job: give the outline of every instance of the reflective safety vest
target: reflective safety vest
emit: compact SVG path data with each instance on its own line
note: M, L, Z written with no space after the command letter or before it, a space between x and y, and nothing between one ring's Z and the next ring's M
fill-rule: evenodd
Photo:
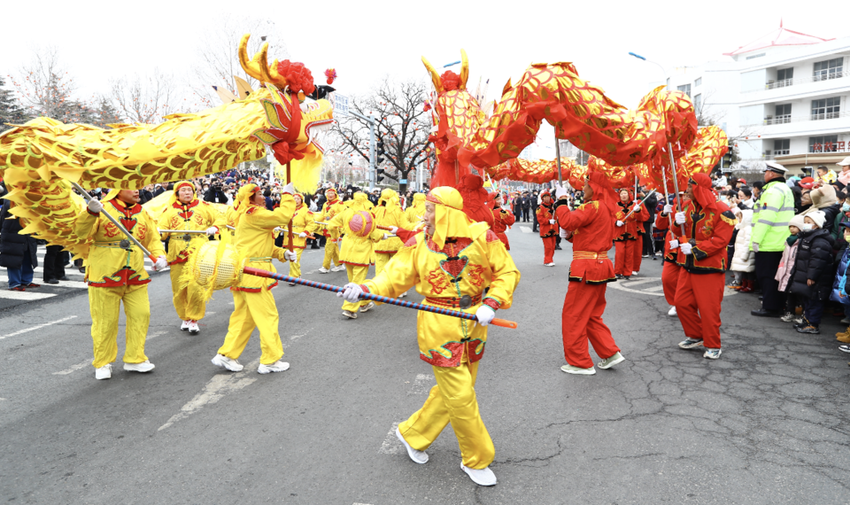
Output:
M763 191L757 203L754 207L753 227L751 239L751 250L753 243L757 243L759 252L780 252L784 250L786 239L790 235L789 224L795 213L793 192L782 179L770 182L764 186Z

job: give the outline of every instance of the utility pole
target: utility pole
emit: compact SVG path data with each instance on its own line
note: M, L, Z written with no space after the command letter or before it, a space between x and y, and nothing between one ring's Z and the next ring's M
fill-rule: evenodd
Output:
M376 140L375 134L376 122L374 118L373 118L362 115L354 111L350 111L351 114L360 119L366 121L369 125L370 135L369 158L369 169L368 173L369 187L370 192L375 188L375 184L376 156L375 158Z

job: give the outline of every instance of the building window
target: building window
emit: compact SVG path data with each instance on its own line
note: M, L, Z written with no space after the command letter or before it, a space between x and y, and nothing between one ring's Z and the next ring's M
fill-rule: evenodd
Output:
M700 77L701 78L697 78L694 83L694 87L698 87L701 86L702 82L702 78Z
M790 154L790 139L775 139L774 142L774 156L786 155Z
M766 119L766 124L783 124L791 122L791 104L782 104L775 106L775 113L773 117L769 116Z
M809 137L809 153L830 152L837 152L839 148L838 137L837 135L826 135L828 136Z
M832 97L830 98L812 100L812 120L821 120L838 118L840 113L840 97Z
M818 81L838 78L843 76L843 57L841 57L815 63L813 74L814 81Z
M696 115L700 115L702 107L702 99L701 94L696 94L693 99L694 107Z
M777 78L776 87L782 87L791 86L793 82L793 68L789 68L787 69L779 69L777 72Z

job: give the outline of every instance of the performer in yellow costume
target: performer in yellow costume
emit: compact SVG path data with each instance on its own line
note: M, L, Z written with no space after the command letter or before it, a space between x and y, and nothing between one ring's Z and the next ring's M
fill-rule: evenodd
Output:
M475 312L477 322L426 312L419 312L417 326L420 358L431 364L437 381L423 407L399 425L396 434L415 463L424 464L429 460L425 451L450 422L458 440L462 457L461 467L477 485L496 485L496 477L489 468L496 450L480 416L474 388L479 361L483 354L487 337L486 325L492 321L498 308L510 308L513 293L520 278L520 274L503 244L486 223L472 223L462 211L463 203L459 191L448 187L437 187L428 194L425 233L416 234L403 246L381 274L361 285L348 283L342 295L348 301L358 300L363 291L392 298L414 286L425 298L425 304Z
M123 301L126 320L126 347L123 359L125 371L148 372L154 369L144 352L145 341L150 319L150 307L147 288L150 278L144 267L144 253L132 244L112 222L100 216L101 212L106 212L113 216L143 245L157 258L154 268L159 271L167 267L165 252L155 221L139 203L138 190L111 190L102 203L92 199L87 206L76 218L75 231L79 237L93 239L87 261L86 276L92 321L92 331L95 375L98 380L111 379L113 361L117 359L117 338L120 306Z
M174 306L178 316L182 321L180 329L193 334L199 334L198 321L205 316L206 300L200 287L193 283L185 284L180 281L185 264L188 260L188 250L191 244L209 240L207 237L219 233L219 227L224 227L224 217L210 204L197 198L194 185L187 180L174 185L173 191L165 210L158 220L158 229L171 230L184 230L203 231L203 234L194 233L190 234L170 233L161 234L163 239L170 238L167 258L170 270Z
M404 211L406 220L413 226L417 225L423 219L425 212L425 193L414 193L412 201Z
M377 206L374 210L377 225L385 227L409 229L413 228L406 218L404 212L400 207L398 195L394 190L388 188L383 190ZM387 263L393 257L403 244L401 240L397 237L388 237L387 239L380 242L375 246L375 275L379 274Z
M318 269L320 273L327 273L331 271L340 271L345 267L340 263L339 254L339 249L340 233L338 229L333 229L325 228L322 234L326 237L325 252L322 268ZM336 190L332 188L328 188L325 193L327 201L323 205L321 212L321 220L326 223L345 210L346 206L338 197ZM337 266L331 268L332 262Z
M293 196L296 204L295 213L292 219L293 237L292 249L296 256L296 260L289 263L289 276L294 277L301 277L301 272L300 259L305 248L308 235L312 235L314 231L318 228L314 221L313 215L303 202L303 196L297 193ZM283 240L277 243L282 247L288 249L289 247L288 228L281 228L279 238ZM289 283L293 287L296 283Z
M346 204L348 208L343 212L335 216L328 224L328 228L334 230L342 229L345 234L340 253L340 262L345 265L349 282L359 284L366 280L370 265L374 263L374 244L385 238L384 232L378 229L374 216L368 209L372 206L365 194L358 192ZM364 300L354 303L344 302L342 307L343 315L351 319L357 319L357 312L366 312L375 307L374 302Z
M262 353L258 373L263 374L286 371L289 367L289 363L281 361L284 353L278 330L279 317L274 298L269 290L279 284L273 279L244 275L239 285L230 288L234 298L234 310L231 316L226 338L211 363L231 371L241 371L243 367L238 360L255 328L259 329ZM285 227L295 211L294 189L291 183L283 188L279 207L273 211L266 210L264 195L256 184L247 184L240 189L235 203L237 212L235 241L234 245L240 256L245 258L245 266L257 268L274 272L273 257L283 262L295 259L294 253L274 246L273 230L278 227Z

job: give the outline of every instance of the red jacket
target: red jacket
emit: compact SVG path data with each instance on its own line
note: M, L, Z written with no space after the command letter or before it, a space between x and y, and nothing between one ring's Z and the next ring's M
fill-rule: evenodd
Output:
M623 227L616 227L614 241L635 240L639 237L639 229L642 228L642 223L649 219L649 212L642 204L639 212L634 212L627 218L625 217L633 208L635 204L631 202L627 204L619 201L620 210L615 217L615 221L619 220L625 223Z
M552 205L548 206L541 204L538 208L536 212L539 228L539 233L542 238L556 236L559 230L557 224L550 224L550 220L555 218L554 210Z
M607 251L612 247L615 232L614 215L597 201L589 201L571 212L568 204L559 202L556 210L558 225L573 234L569 239L573 245L573 260L570 266L569 281L583 281L588 284L597 284L615 281L613 264L607 256ZM587 257L596 255L596 258Z
M677 263L691 273L710 273L725 272L727 267L727 247L733 234L736 223L736 218L730 209L720 201L703 210L695 201L690 201L683 210L686 216L685 229L685 236L678 239L680 243L689 242L693 246L692 254L686 256L678 248ZM673 231L680 232L678 225Z
M493 219L493 225L492 229L503 243L508 251L510 248L509 242L505 232L509 226L512 226L515 222L515 216L510 212L504 210L497 206L496 208L492 209Z

